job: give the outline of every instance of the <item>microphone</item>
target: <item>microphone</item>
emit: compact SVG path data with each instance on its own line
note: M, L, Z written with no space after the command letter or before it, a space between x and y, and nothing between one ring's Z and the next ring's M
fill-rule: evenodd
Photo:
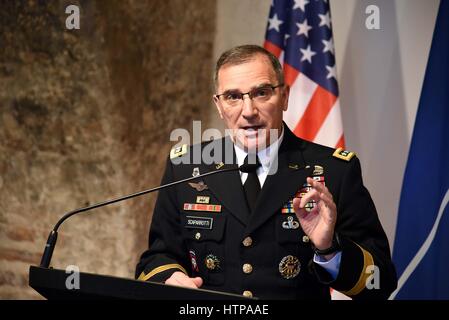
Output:
M243 164L242 166L213 171L180 180L165 184L160 186L124 196L110 200L98 203L71 211L63 215L55 225L53 229L50 233L40 262L40 267L45 268L49 267L53 252L57 241L58 233L58 229L63 222L70 217L76 214L88 211L97 208L143 195L156 191L187 182L211 175L225 172L236 171L248 172L247 170L251 171L253 164Z

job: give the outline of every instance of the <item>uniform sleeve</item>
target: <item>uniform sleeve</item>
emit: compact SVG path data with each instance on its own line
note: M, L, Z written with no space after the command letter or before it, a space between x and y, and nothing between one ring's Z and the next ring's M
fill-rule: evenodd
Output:
M338 198L334 196L337 206L337 222L335 231L339 234L342 250L340 267L338 277L334 280L326 270L316 264L314 268L320 282L327 284L333 288L355 299L387 299L397 286L397 276L391 257L388 240L378 218L375 206L368 191L363 185L359 159L353 158L348 165L349 167L342 179Z
M157 198L152 220L149 236L149 249L142 254L136 268L135 277L139 280L147 281L164 282L176 271L180 271L187 274L186 266L189 265L181 235L180 224L179 211L177 206L176 187L170 187L160 191ZM174 181L173 166L169 158L168 160L161 184L168 183Z

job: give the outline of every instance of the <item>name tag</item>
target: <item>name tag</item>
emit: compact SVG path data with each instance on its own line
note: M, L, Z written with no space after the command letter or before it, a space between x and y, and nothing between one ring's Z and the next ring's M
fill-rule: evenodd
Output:
M211 230L212 228L213 222L213 218L206 217L186 216L187 219L185 227L188 228L203 229L207 229Z

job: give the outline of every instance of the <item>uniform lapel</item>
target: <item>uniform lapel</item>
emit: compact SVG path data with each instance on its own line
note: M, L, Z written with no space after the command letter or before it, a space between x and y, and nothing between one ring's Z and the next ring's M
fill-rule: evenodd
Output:
M234 171L226 172L204 177L205 182L208 186L210 190L220 202L223 206L227 208L233 216L237 219L244 225L246 225L249 214L245 199L239 171ZM212 143L221 143L224 145L216 147L217 149L221 147L223 157L216 157L223 159L220 161L224 164L220 166L220 162L209 165L206 165L207 168L205 172L238 167L232 142L228 137L224 139L217 140ZM228 154L232 151L232 157Z
M307 169L302 155L303 141L294 136L284 123L285 135L279 150L278 157L278 166L276 174L268 175L257 201L254 213L252 214L246 231L250 233L259 227L269 219L290 199L291 199L300 188L301 185L305 183L307 176L310 176L311 170Z

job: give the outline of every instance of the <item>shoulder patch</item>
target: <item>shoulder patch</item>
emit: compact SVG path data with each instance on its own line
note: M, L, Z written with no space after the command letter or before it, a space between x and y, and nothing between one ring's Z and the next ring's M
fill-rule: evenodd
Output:
M334 157L347 161L350 161L355 155L355 153L353 152L348 151L343 149L344 148L337 148L333 154Z
M171 149L170 154L170 159L176 158L181 156L187 153L187 144L183 144L182 146L178 146Z

